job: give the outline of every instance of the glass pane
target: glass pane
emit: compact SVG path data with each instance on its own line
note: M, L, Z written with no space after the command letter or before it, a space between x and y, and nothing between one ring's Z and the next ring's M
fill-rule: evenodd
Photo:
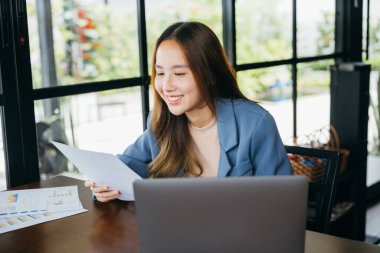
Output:
M262 106L272 114L276 121L282 140L285 141L292 136L293 126L292 102L291 98L292 92L292 83L290 71L290 66L277 66L279 67L264 68L238 72L238 79L239 85L243 92L248 98L258 102Z
M3 90L2 86L3 86L1 81L0 82L0 91L1 101L3 101ZM1 71L0 72L0 81L1 79L2 81L2 76ZM1 62L0 64L0 70L1 70Z
M150 85L149 88L149 110L151 111L153 110L154 100L154 89L152 85Z
M368 136L368 142L369 152L373 154L380 155L380 130L379 113L380 97L378 96L380 83L379 73L380 73L380 1L370 1L370 7L369 42L369 59L368 63L371 64L370 85L370 97L371 99L369 111Z
M6 180L5 168L6 168L4 153L4 149L3 134L2 123L0 123L0 191L6 190L7 189ZM2 110L0 110L0 120L2 117Z
M380 181L380 168L379 164L380 158L380 120L379 116L380 102L379 90L380 84L380 1L370 1L370 9L369 40L369 63L371 64L370 85L370 104L369 111L368 134L368 148L369 154L367 162L367 186L371 186Z
M333 60L325 60L315 62L298 64L297 91L298 95L297 106L297 135L300 136L311 133L316 130L329 125L330 121L330 74L329 67L333 64Z
M240 64L284 59L291 58L292 54L292 0L236 0L236 37L237 63Z
M56 99L54 98L35 102L36 126L39 151L40 171L42 179L62 173L71 176L78 176L77 170L58 152L55 149L49 141L53 140L71 145L83 149L107 153L118 154L122 153L129 144L132 144L143 131L142 120L142 108L140 88L134 87L125 89L100 92L60 98Z
M372 65L372 69L375 68L378 70L380 69L380 1L370 1L370 10L369 39L370 39L369 44L369 52L370 62Z
M95 0L43 1L27 0L28 18L28 23L32 68L33 84L34 88L45 87L60 85L134 77L139 75L139 64L136 1L132 0L109 0L105 1ZM44 9L36 3L42 4L51 3L51 8L46 4L47 12L37 11ZM51 15L52 25L47 21Z
M302 57L320 55L330 54L334 53L335 47L335 1L327 0L313 1L305 0L297 1L297 49L298 57Z
M368 127L368 150L370 154L380 155L380 120L379 116L380 108L380 99L379 95L380 81L379 73L380 68L374 64L371 66L370 79L370 102L368 114L369 114ZM369 62L378 60L380 64L380 57L376 59L371 58Z
M364 0L363 3L363 9L362 16L363 14L362 27L362 59L365 60L366 58L366 52L365 54L367 39L367 16L368 18L367 11L368 6L367 4L367 0Z
M165 0L145 0L146 12L147 35L148 47L148 58L149 66L151 66L152 54L156 40L167 27L172 24L179 21L199 21L209 26L217 35L221 43L223 42L222 31L222 6L220 0L197 0L187 1Z

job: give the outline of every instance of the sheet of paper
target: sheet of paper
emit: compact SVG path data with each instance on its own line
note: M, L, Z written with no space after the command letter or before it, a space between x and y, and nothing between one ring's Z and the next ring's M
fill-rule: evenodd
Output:
M63 144L55 142L52 142L79 170L83 174L90 179L96 182L97 185L107 185L112 189L116 189L120 191L121 195L118 199L125 200L134 200L133 182L138 179L142 178L132 170L118 158L111 154L89 151L79 149Z
M57 187L36 189L20 190L16 190L0 192L0 218L15 216L22 214L30 214L47 211L59 211L81 209L83 208L79 198L77 186L67 186L63 187Z
M88 210L82 208L82 209L73 210L65 211L57 211L53 212L47 211L41 213L27 214L10 217L0 217L0 234L18 229L30 226L41 223L66 217L85 212Z

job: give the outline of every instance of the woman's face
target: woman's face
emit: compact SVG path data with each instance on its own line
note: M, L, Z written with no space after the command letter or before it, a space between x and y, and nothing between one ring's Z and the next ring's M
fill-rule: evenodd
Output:
M192 115L196 115L203 110L206 103L195 80L192 72L178 44L172 40L164 40L159 46L156 53L156 62L155 66L156 74L154 86L156 90L167 105L171 113L178 116L185 113L190 119Z

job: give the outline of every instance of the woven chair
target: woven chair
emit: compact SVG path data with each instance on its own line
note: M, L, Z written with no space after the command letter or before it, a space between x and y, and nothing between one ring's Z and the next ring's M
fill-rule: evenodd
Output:
M294 146L285 146L290 161L295 175L306 175L309 181L308 204L307 229L318 232L328 233L330 222L331 224L331 215L334 202L337 177L341 160L341 155L339 151L334 151L310 148Z

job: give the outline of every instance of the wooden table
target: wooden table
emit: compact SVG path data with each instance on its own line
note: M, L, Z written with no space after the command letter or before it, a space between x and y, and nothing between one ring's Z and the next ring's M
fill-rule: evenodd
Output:
M63 176L58 176L51 179L18 187L16 189L25 189L74 185L78 185L80 199L84 207L88 212L36 225L6 233L0 235L0 252L8 253L17 252L59 253L106 252L140 252L137 221L135 216L133 202L114 201L107 203L93 202L90 190L83 185L83 181ZM380 247L356 241L336 237L315 232L307 231L305 253L347 253L356 252L365 253L380 252Z

